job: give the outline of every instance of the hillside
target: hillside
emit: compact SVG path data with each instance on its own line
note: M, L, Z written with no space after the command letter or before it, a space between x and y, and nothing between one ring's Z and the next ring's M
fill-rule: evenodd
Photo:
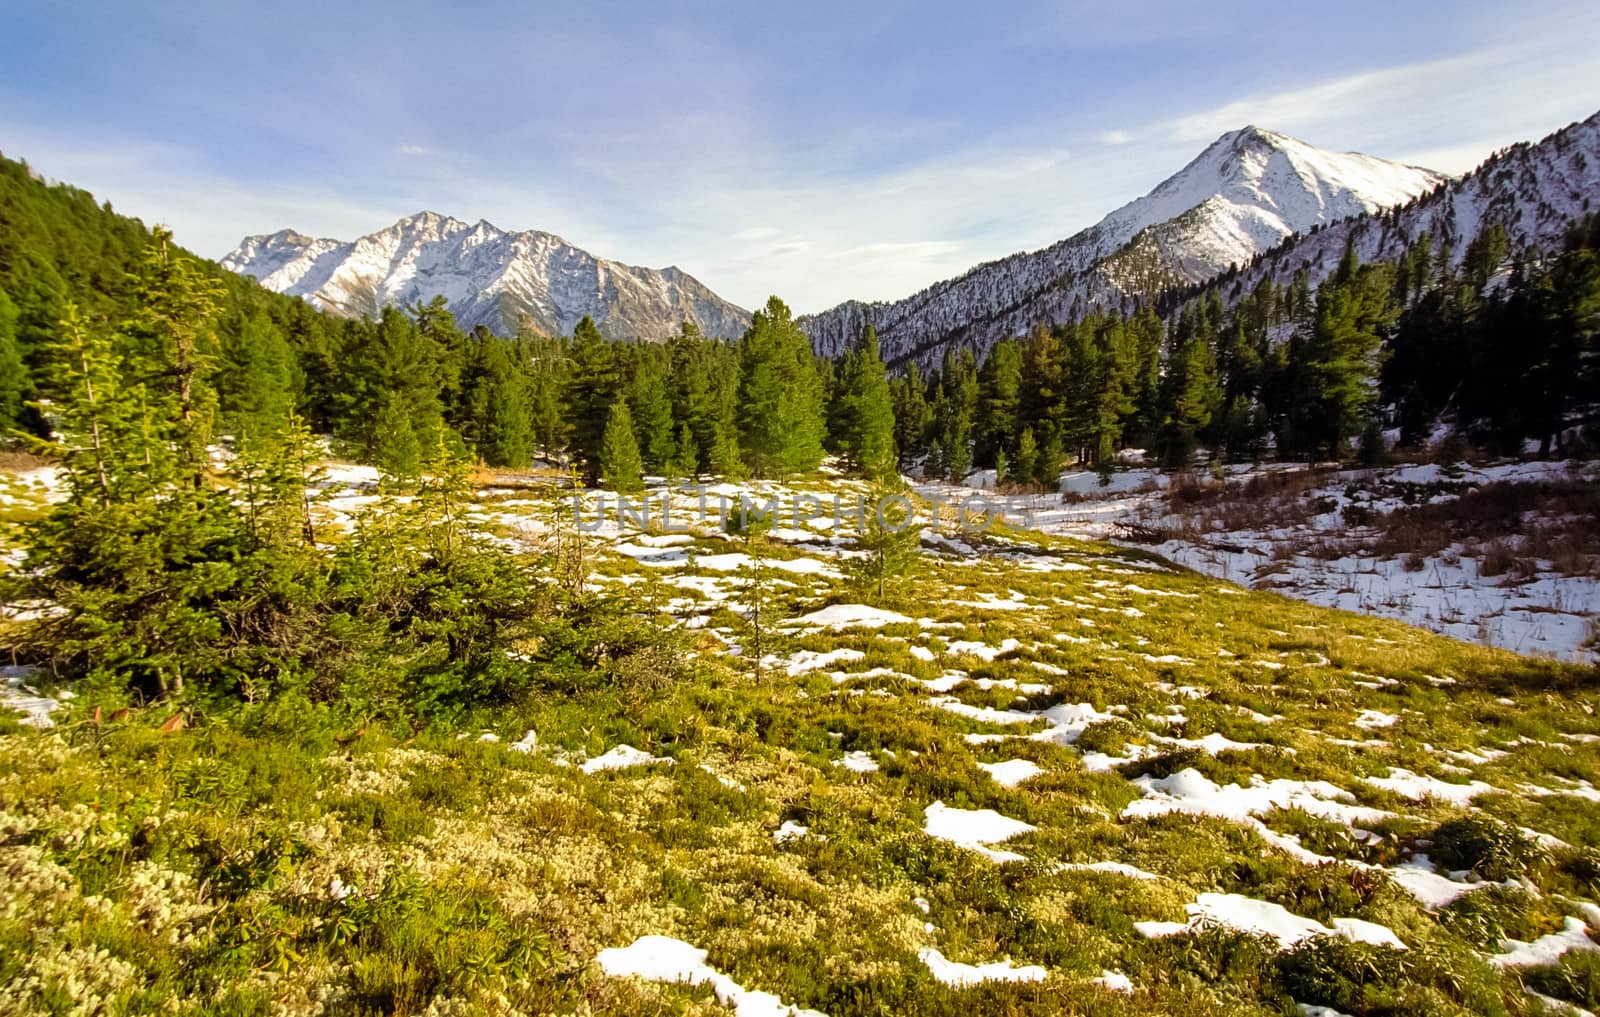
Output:
M384 306L410 306L444 296L453 315L466 328L482 325L508 337L524 326L547 336L569 335L585 315L593 319L605 337L616 339L663 339L676 333L686 320L711 336L735 338L749 325L750 313L724 300L678 268L647 269L598 258L556 236L538 231L507 232L481 220L475 226L430 212L422 212L352 241L314 239L289 230L247 238L221 262L224 267L260 280L268 289L305 298L320 308L339 315L375 318Z
M801 320L819 353L831 356L847 346L868 320L878 329L886 358L892 362L915 358L925 366L937 362L942 350L953 345L971 346L981 354L1000 338L1025 334L1039 323L1065 320L1069 311L1103 307L1120 308L1125 296L1151 297L1169 287L1202 281L1235 264L1242 264L1295 233L1397 204L1433 189L1447 178L1439 174L1354 153L1330 153L1279 133L1250 126L1221 136L1185 167L1144 196L1112 212L1094 226L1045 249L988 263L898 302L849 303Z

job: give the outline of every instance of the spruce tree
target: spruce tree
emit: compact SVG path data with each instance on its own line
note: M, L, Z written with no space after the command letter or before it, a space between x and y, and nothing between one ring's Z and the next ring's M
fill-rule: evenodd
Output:
M847 467L874 482L885 482L898 476L898 463L894 442L894 421L892 397L875 330L868 324L859 342L842 358L830 414L836 445Z
M24 405L31 394L31 385L17 335L18 309L4 291L0 289L0 444L6 440L8 429L21 425Z
M653 471L662 471L674 450L672 405L669 397L667 365L660 359L656 347L638 347L627 398L634 425L636 439L646 468Z
M756 477L777 476L814 469L822 460L825 414L810 342L794 323L788 307L774 295L763 310L756 313L741 343L741 379L739 391L739 438L746 465Z
M600 470L606 487L621 494L636 493L644 489L643 466L627 401L619 398L612 408L603 434L600 455Z
M571 372L569 376L566 401L571 428L570 449L586 483L593 484L602 477L602 443L613 403L621 397L621 378L615 350L600 334L592 319L586 315L574 329L571 347Z

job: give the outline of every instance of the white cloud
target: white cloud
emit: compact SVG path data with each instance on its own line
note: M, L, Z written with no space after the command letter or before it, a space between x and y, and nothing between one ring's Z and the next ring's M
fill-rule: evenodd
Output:
M1118 129L1102 131L1098 136L1098 140L1105 145L1114 146L1128 144L1134 140L1134 135L1129 131Z
M733 239L740 241L753 241L769 239L781 235L782 231L774 227L768 226L757 226L742 230L734 235Z

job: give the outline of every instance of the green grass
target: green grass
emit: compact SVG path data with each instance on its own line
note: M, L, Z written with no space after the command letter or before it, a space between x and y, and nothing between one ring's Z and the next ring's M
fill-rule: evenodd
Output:
M162 735L155 708L98 729L85 723L95 698L75 699L51 733L0 725L0 868L8 888L0 923L0 1011L142 1013L532 1013L721 1013L709 990L605 978L592 958L650 932L687 939L741 984L829 1014L1285 1014L1297 998L1363 1014L1528 1013L1521 982L1573 1002L1594 1001L1594 965L1580 956L1547 971L1501 975L1482 961L1500 937L1531 938L1559 928L1569 900L1600 894L1598 810L1580 797L1495 794L1464 808L1404 799L1361 782L1396 765L1449 780L1480 779L1502 789L1600 778L1597 746L1559 737L1600 730L1595 672L1448 641L1389 621L1330 611L1163 567L1145 554L996 528L975 560L931 557L876 605L943 626L766 633L769 654L854 647L866 657L797 676L722 653L725 639L748 646L755 635L741 615L667 580L701 575L738 601L738 574L647 568L594 547L599 574L626 578L628 604L666 626L668 600L700 600L708 630L690 640L692 679L635 695L636 682L550 694L443 729L384 729L301 703L259 705ZM1267 827L1348 864L1307 866L1228 819L1175 815L1124 822L1118 813L1141 794L1130 778L1188 767L1222 783L1278 778L1328 781L1400 817L1373 825L1378 841L1294 809L1263 816ZM1353 916L1388 925L1413 947L1405 957L1338 941L1287 952L1226 929L1152 941L1133 922L1178 921L1201 892L1248 894L1320 921ZM967 735L1033 733L1041 724L997 727L930 706L928 690L892 673L835 683L828 672L878 669L927 680L959 667L975 679L1051 684L1048 695L962 685L949 694L972 706L1024 710L1080 701L1117 714L1068 747L1026 739L974 744ZM1362 864L1391 865L1440 835L1450 856L1532 888L1479 890L1437 913ZM1005 844L1028 860L1003 866L922 833L923 809L935 800L1028 821L1038 829ZM916 956L927 945L960 962L1043 964L1046 982L953 989L937 983ZM844 580L780 574L773 618L871 599ZM561 762L626 742L676 763L589 776ZM1269 748L1212 755L1158 744L1157 736L1218 734ZM1015 789L998 786L977 763L1030 758L1045 772ZM1081 751L1124 755L1137 745L1156 753L1115 773L1085 771ZM1061 861L1137 864L1160 880L1060 870ZM1021 644L993 661L944 654L953 640ZM1443 751L1488 748L1511 753L1457 774ZM1137 988L1127 997L1088 985L1105 968L1125 971ZM1367 708L1401 716L1395 727L1365 732L1351 723ZM858 775L833 764L853 750L871 752L881 770ZM744 550L744 542L705 534L692 545L700 555ZM776 845L771 834L787 819L810 826L812 837ZM1022 611L960 607L987 594L1026 601ZM1567 847L1527 851L1518 826L1559 838ZM547 751L516 754L507 745L532 728ZM1179 728L1151 720L1176 704L1188 720ZM824 557L818 550L777 546L772 557ZM1085 565L1086 571L1033 571L1028 563ZM1380 675L1398 684L1368 689L1359 675ZM1192 699L1160 685L1203 690Z

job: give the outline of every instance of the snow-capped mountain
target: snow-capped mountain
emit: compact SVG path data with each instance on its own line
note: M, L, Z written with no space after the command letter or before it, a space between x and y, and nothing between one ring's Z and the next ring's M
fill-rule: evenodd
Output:
M900 301L865 304L853 301L801 320L817 351L831 356L849 344L867 322L875 323L886 359L933 361L951 344L971 345L981 353L1002 337L1026 333L1038 323L1061 320L1077 306L1118 304L1125 297L1150 295L1170 287L1203 281L1234 265L1242 265L1295 233L1404 202L1450 179L1442 174L1357 153L1330 153L1293 138L1251 126L1222 135L1181 170L1146 195L1110 213L1096 225L1050 247L993 261Z
M1449 258L1450 267L1458 267L1474 237L1495 224L1506 229L1511 250L1560 251L1569 226L1588 212L1600 210L1600 117L1599 113L1551 134L1536 143L1522 142L1494 154L1471 173L1388 212L1341 220L1310 234L1299 235L1262 254L1227 281L1226 297L1247 292L1266 276L1284 284L1303 268L1314 284L1334 272L1348 244L1364 262L1395 260L1425 235L1431 238L1433 255Z
M523 325L545 334L569 334L583 315L590 315L608 338L661 339L676 333L686 318L710 336L737 337L747 328L751 316L676 267L656 270L600 259L551 234L538 231L507 232L481 220L473 226L426 210L354 241L314 239L289 230L247 238L221 262L225 268L255 277L269 289L305 298L325 311L351 316L375 316L383 306L426 302L441 294L464 329L482 325L507 336Z

